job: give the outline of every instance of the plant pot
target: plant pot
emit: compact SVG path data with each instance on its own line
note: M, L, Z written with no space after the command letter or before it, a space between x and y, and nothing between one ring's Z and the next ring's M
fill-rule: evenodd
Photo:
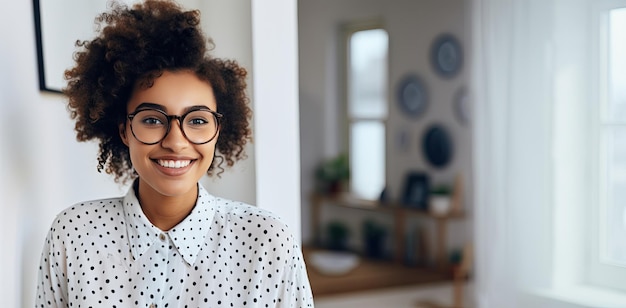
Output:
M431 197L429 208L430 213L436 216L443 216L447 215L450 211L451 207L451 197L446 195L447 196L441 195L435 195Z
M384 256L385 236L365 236L365 253L367 257L376 259L379 258L383 258Z
M328 249L336 251L343 251L348 249L349 231L348 226L344 223L340 221L333 221L328 223L326 231L327 233L327 245Z
M330 238L328 242L328 248L329 250L338 251L347 251L348 249L347 250L348 244L347 246L348 238L346 237L344 238Z

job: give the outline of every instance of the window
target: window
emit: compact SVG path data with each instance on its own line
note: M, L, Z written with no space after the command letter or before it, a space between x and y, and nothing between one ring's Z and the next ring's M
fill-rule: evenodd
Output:
M626 45L626 2L622 2L620 7L611 7L601 10L600 26L599 71L599 105L600 109L597 118L597 166L596 171L598 180L596 185L598 206L593 225L593 233L592 244L594 248L590 259L591 263L589 275L590 282L594 284L626 290L626 102Z
M387 102L388 72L388 36L385 30L378 28L362 28L355 31L348 31L347 48L347 107L350 167L351 172L350 191L357 196L366 199L377 199L385 185L385 122L388 110Z
M601 255L604 262L621 266L626 266L626 211L626 151L626 56L626 8L612 9L609 14L608 79L608 99L604 108L605 112L601 120L604 136L604 158L603 171L606 191L604 207L606 221L602 235Z

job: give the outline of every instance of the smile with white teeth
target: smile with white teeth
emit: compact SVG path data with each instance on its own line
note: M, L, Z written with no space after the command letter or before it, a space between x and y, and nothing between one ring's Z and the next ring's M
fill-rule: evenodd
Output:
M191 160L162 160L160 159L156 161L160 166L168 168L175 168L173 169L183 168L187 166L191 163Z

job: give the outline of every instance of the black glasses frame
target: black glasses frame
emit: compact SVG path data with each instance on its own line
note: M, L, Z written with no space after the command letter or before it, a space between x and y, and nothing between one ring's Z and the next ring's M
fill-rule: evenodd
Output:
M144 144L149 145L153 145L162 142L166 138L169 133L171 129L171 124L174 120L178 120L179 126L182 133L186 140L193 144L199 145L208 143L212 141L217 135L221 127L221 120L223 115L207 108L197 109L193 109L188 111L181 116L175 115L169 115L162 110L149 108L143 108L135 111L127 116L130 123L131 132L136 140ZM152 143L148 143L141 140L135 135L132 124L132 120L138 113L146 110L151 111L155 111L160 113L164 115L167 120L167 128L165 133L161 139L157 141ZM217 126L215 135L208 140L200 143L191 141L187 136L184 129L182 124L186 116L195 111L207 111L211 113L215 116Z

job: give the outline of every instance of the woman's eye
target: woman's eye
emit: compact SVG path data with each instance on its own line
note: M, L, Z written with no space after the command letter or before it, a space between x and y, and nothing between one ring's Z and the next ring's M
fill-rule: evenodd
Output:
M203 125L208 123L209 122L202 118L194 118L189 121L189 122L190 125L194 126Z
M147 117L149 118L145 118L142 120L142 124L150 126L162 125L164 123L160 119L152 117Z

